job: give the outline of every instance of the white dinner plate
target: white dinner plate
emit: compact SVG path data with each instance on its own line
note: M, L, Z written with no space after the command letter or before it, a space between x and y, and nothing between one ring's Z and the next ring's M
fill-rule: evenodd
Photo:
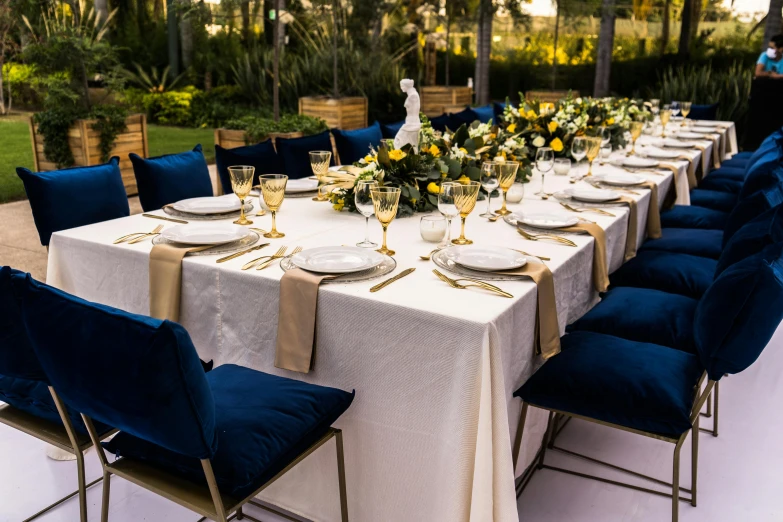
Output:
M317 247L303 251L293 256L291 260L296 266L305 270L322 273L347 273L359 271L374 267L383 262L385 256L375 251L364 248L344 246L335 246L331 247Z
M217 197L207 197L193 198L180 201L173 204L171 207L178 211L192 214L203 215L218 214L234 212L240 210L240 200L233 193L228 195Z
M285 193L290 193L292 194L308 192L314 192L318 187L318 179L302 178L300 179L289 179L286 184Z
M702 127L718 127L721 125L720 122L705 120L701 120L699 121L694 121L691 123L695 126Z
M246 237L251 233L249 229L237 225L229 224L203 223L205 224L196 224L180 225L164 230L161 234L162 237L170 241L188 245L217 245L240 240Z
M631 168L653 168L657 166L659 162L657 160L635 156L631 156L620 160L621 166Z
M608 185L619 186L627 186L638 185L647 181L643 176L633 174L619 173L609 173L605 174L595 174L593 177L597 180Z
M576 200L595 203L600 202L612 201L619 198L620 194L613 190L605 189L591 189L569 188L563 191L564 194Z
M671 139L664 140L664 147L687 149L694 148L694 144L689 142L682 141Z
M691 130L693 133L704 134L713 134L717 131L713 128L695 128Z
M579 222L579 218L559 212L539 213L523 212L513 213L513 219L520 223L537 228L548 229L556 229L575 225Z
M685 131L687 132L680 132L677 136L679 137L677 138L688 139L704 139L704 135L694 132L689 132Z
M518 252L507 248L498 247L466 246L451 249L452 258L457 263L468 268L481 271L488 271L509 270L523 267L527 262L526 256Z
M680 153L676 151L657 149L645 149L644 153L647 157L659 159L673 159L679 157Z

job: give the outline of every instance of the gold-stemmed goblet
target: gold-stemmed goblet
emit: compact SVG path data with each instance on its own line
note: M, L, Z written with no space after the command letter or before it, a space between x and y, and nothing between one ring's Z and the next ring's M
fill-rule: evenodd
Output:
M232 166L228 167L232 188L234 192L240 200L240 217L232 223L240 225L248 225L253 224L253 221L247 219L245 215L245 199L249 194L252 188L255 169L253 166Z
M503 216L513 213L506 206L507 191L513 186L519 166L519 162L508 161L503 162L493 162L492 164L493 168L496 172L502 196L502 205L500 209L495 212L495 214ZM463 239L464 237L464 217L463 219Z
M312 170L319 182L317 196L313 198L313 201L327 201L328 197L322 194L322 186L323 180L327 173L329 168L332 154L330 151L311 151L309 154L310 162Z
M593 161L598 157L602 145L602 141L601 137L586 137L587 144L586 157L589 163L589 167L588 172L585 176L592 176L592 171Z
M481 186L479 182L472 181L466 184L461 184L455 188L455 203L461 219L461 233L459 238L452 240L452 243L459 245L468 245L473 243L473 241L465 237L465 224L467 216L472 212L476 204L478 194Z
M671 117L672 113L670 105L666 104L660 112L660 120L662 128L662 132L661 137L665 139L665 133L666 127Z
M270 232L263 234L267 238L281 238L286 235L276 230L276 214L283 203L288 176L280 174L268 174L260 176L261 191L265 203L271 212L272 216L272 227Z
M682 102L681 103L681 112L683 116L683 120L681 126L683 127L687 127L686 119L691 110L692 104L692 102L688 101L684 101Z
M635 155L635 144L638 139L641 135L644 127L644 123L637 121L631 121L629 127L629 131L631 136L632 142L632 148L630 152L628 152L627 156Z
M376 251L387 256L394 256L395 252L387 247L387 230L390 223L394 220L396 216L401 192L400 188L392 187L373 187L371 190L371 195L374 207L375 214L383 229L383 240L381 248Z

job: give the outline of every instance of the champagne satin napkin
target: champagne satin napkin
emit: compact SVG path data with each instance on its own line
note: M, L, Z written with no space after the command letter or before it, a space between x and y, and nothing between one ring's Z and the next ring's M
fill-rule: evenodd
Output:
M522 267L517 269L494 272L503 275L525 276L533 280L537 286L537 298L535 340L538 352L544 359L548 359L560 353L561 349L553 277L551 270L544 263L529 261Z
M153 246L150 253L149 270L149 284L150 316L159 319L167 319L175 322L179 321L181 301L182 266L182 261L188 253L205 250L212 247L212 245L193 247L178 247L168 244L158 244Z
M624 261L628 261L636 256L637 244L637 203L633 198L626 196L621 196L618 201L628 205L629 209L628 224L625 250L624 255Z
M652 239L656 239L660 238L662 234L661 225L660 211L658 203L658 187L656 183L648 181L639 185L651 189L651 196L648 211L646 227L647 236Z
M605 232L599 225L592 223L579 223L576 225L558 229L559 231L572 232L584 232L592 236L594 240L594 252L593 267L592 271L594 287L599 292L605 292L609 287L608 266L606 248L606 239Z
M285 272L280 283L279 311L275 361L275 367L303 373L308 373L313 368L315 360L316 325L317 300L320 283L324 280L337 278L333 275L317 274L296 268Z
M713 168L720 168L721 164L720 160L721 146L721 142L720 135L715 136L710 134L709 138L713 141Z
M710 163L710 159L707 153L707 146L706 146L699 144L695 144L694 142L693 147L699 150L700 150L702 157L702 162L704 166L705 170L709 165ZM703 174L702 177L703 179Z

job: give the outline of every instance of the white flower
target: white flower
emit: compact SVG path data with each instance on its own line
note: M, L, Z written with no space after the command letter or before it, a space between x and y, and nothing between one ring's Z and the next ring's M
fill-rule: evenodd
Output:
M538 147L536 148L541 147L545 145L545 138L541 136L537 136L532 142L533 146Z
M449 156L453 159L458 160L460 161L466 157L466 153L458 147L455 145L453 145L449 152Z

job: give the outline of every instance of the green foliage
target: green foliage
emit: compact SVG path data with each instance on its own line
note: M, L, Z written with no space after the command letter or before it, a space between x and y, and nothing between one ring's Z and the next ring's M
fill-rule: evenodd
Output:
M195 92L191 101L191 126L218 128L224 126L227 121L241 117L249 113L261 114L262 110L252 107L239 86L226 85L213 88L208 91L199 91Z
M244 130L246 134L246 141L249 143L257 143L267 138L270 134L277 133L281 133L302 132L305 136L319 133L329 129L323 119L300 115L286 114L281 117L280 121L276 122L270 118L255 116L247 116L229 121L225 124L227 129Z
M78 119L80 111L66 107L62 108L53 108L34 114L34 121L38 126L38 131L44 138L44 156L59 168L68 167L74 165L75 160L71 150L68 138L68 132L73 123Z
M184 78L184 73L172 78L169 77L170 70L170 66L166 66L161 73L156 66L151 67L149 74L137 63L133 61L133 66L135 67L135 71L124 69L122 73L133 85L151 93L164 93L172 90Z
M0 203L25 199L25 191L22 183L15 170L16 167L26 167L34 170L34 164L27 122L0 119L0 135L3 139L3 152L0 156Z
M35 87L35 83L37 78L35 67L31 65L19 63L6 63L3 67L2 72L5 92L10 92L12 101L15 106L22 106L29 107L40 103Z
M191 126L191 103L194 97L199 91L194 87L188 87L180 91L171 91L160 93L144 93L140 99L140 105L135 105L141 110L146 113L149 121L166 125L183 126ZM134 99L139 95L131 95Z
M94 106L89 116L97 121L91 125L93 129L99 132L99 147L102 162L108 162L116 139L119 134L125 131L128 112L125 107L113 105Z

